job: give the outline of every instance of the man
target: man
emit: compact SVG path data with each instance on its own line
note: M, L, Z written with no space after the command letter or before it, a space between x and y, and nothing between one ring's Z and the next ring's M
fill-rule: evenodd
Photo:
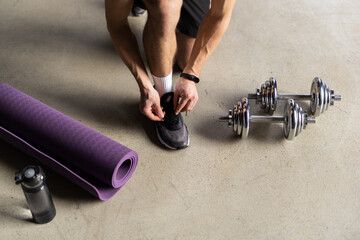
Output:
M150 119L156 122L156 129L159 140L162 144L171 149L181 149L187 147L190 142L187 129L179 112L191 111L199 100L196 85L202 68L220 41L230 21L232 10L236 0L212 0L210 5L210 0L135 0L136 5L148 10L148 17L143 34L143 42L146 56L154 82L155 89L152 84L142 60L135 36L131 30L127 19L133 7L134 0L105 0L107 27L116 50L130 70L138 84L141 93L140 104L140 111ZM174 58L183 71L174 91L172 83L172 70Z

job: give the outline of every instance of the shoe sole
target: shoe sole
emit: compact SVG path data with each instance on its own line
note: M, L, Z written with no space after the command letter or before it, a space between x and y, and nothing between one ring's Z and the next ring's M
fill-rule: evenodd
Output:
M186 146L176 148L171 146L170 146L164 142L160 136L159 132L156 126L156 131L158 139L162 145L166 147L167 148L174 150L178 150L183 149L188 147L190 143L190 138L188 135L188 141L186 145Z

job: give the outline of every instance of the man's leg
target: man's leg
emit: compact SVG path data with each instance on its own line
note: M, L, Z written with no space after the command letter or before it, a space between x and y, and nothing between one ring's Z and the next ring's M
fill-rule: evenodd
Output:
M176 39L175 30L180 16L180 12L182 4L182 0L143 0L148 10L148 19L144 29L143 40L146 56L149 64L150 70L153 76L155 84L155 88L159 91L160 97L165 93L173 90L172 83L172 70L173 62L176 51Z
M161 105L165 113L164 121L155 123L157 135L160 142L165 146L171 149L182 149L188 146L190 141L187 128L183 121L181 115L175 115L173 103L172 70L174 58L176 51L176 36L175 31L180 15L180 11L182 4L182 0L143 0L148 11L148 19L144 29L143 40L145 51L151 72L153 76L155 87L161 97Z
M177 32L176 35L177 42L177 46L176 61L181 70L183 70L187 64L189 60L191 54L196 38L191 37L180 32Z

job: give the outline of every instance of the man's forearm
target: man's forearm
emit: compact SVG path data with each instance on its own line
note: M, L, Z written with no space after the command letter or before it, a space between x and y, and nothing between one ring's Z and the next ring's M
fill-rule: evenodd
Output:
M230 21L232 9L234 3L232 3L224 13L220 11L216 10L210 9L208 13L205 17L202 24L200 26L191 56L187 65L184 69L184 72L198 76L199 76L202 69L208 59L218 45L228 26Z
M137 82L141 91L147 88L152 87L150 80L147 74L145 66L142 60L137 41L131 29L127 20L113 28L109 27L109 32L116 50L133 75Z

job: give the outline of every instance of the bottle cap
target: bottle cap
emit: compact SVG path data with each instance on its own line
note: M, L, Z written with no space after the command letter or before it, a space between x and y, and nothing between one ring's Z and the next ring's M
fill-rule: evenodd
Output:
M44 174L42 174L42 171L40 166L32 165L28 165L30 166L26 166L23 170L16 173L15 176L15 182L16 184L20 184L21 182L25 182L29 184L36 184L39 180L43 179Z

